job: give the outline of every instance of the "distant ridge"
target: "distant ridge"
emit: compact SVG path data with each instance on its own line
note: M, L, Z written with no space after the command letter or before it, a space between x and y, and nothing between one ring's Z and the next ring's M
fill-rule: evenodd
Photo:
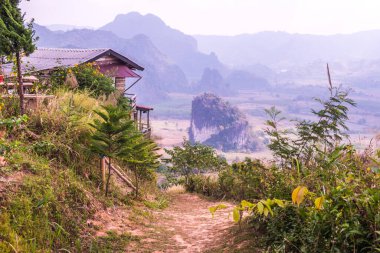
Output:
M220 58L224 62L239 66L257 63L261 63L270 67L279 68L287 67L292 64L303 65L318 60L327 62L338 61L353 61L363 59L373 60L380 58L380 30L367 31L350 34L324 35L294 34L283 32L272 32L270 31L253 34L245 34L233 36L218 36L198 35L194 36L198 42L199 49L204 53L215 52Z
M78 29L86 29L95 30L96 28L89 26L78 26L74 25L60 24L51 24L53 25L48 25L45 27L52 31L60 31L64 32L73 30Z
M99 30L110 31L122 38L129 39L139 34L143 34L149 37L157 48L166 55L174 62L180 66L190 80L198 80L201 76L205 68L212 68L221 71L225 71L225 67L218 59L216 55L212 53L208 54L202 53L198 50L197 41L192 36L187 35L180 31L172 28L167 25L158 17L152 14L142 15L136 12L132 12L130 13L117 15L115 19L110 23L100 28Z

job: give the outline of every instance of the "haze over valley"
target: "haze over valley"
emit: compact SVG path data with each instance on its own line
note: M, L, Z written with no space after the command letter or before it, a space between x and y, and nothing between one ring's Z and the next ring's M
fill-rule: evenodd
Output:
M191 102L194 96L206 92L221 96L244 113L255 131L263 131L266 116L263 110L274 105L290 118L310 118L310 108L317 106L312 98L328 96L326 62L330 66L333 84L342 85L344 89L351 89L351 95L357 103L357 107L351 110L350 119L350 132L356 143L364 145L380 131L378 124L380 120L379 90L380 78L380 30L366 31L357 33L340 35L320 35L292 34L284 32L264 32L231 36L196 35L192 36L172 28L158 17L152 14L143 15L136 12L117 15L113 21L97 29L80 29L64 25L49 27L34 25L39 37L37 44L40 47L96 48L111 48L129 57L145 67L142 80L131 91L138 93L140 103L152 105L155 109L153 114L157 137L162 138L170 121L178 121L170 131L178 131L176 141L164 145L178 144L184 137L188 138L188 130L190 126Z

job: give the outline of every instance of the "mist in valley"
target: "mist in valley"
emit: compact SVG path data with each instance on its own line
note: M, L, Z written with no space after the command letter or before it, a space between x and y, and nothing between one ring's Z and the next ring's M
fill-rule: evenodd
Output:
M143 79L128 92L139 94L139 102L154 107L153 120L154 131L163 146L179 145L183 138L187 138L192 114L191 103L196 95L207 93L216 94L243 112L255 134L263 134L264 124L267 117L264 110L275 105L288 119L313 119L310 109L319 107L314 98L325 98L329 97L326 64L330 65L331 77L334 85L350 91L350 96L357 102L357 107L351 108L348 133L357 147L364 148L380 132L380 103L379 85L380 81L380 30L375 30L341 34L319 35L269 31L237 35L190 35L172 27L155 14L130 13L116 15L112 21L97 28L86 29L68 25L50 26L34 25L40 38L36 44L41 47L92 48L96 47L111 48L124 54L144 66Z

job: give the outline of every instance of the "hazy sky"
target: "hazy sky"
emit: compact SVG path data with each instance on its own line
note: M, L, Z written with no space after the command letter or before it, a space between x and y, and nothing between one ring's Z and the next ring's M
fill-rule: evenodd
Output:
M366 30L380 29L380 0L32 0L29 2L23 1L22 6L23 11L27 12L28 17L34 17L37 23L42 25L57 24L63 24L98 27L112 21L117 14L137 11L143 14L150 13L157 15L170 26L189 34L208 34L231 35L245 33L253 33L261 31L285 31L295 33L328 34L341 33L349 33Z

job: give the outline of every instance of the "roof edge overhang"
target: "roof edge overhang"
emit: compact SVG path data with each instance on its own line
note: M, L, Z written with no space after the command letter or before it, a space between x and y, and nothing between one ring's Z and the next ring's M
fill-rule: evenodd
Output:
M122 61L126 64L129 65L127 66L133 70L138 70L142 71L145 69L126 57L118 53L111 49L108 49L108 50L100 54L95 57L88 60L85 62L91 62L96 60L102 57L107 55L107 56L111 55Z

